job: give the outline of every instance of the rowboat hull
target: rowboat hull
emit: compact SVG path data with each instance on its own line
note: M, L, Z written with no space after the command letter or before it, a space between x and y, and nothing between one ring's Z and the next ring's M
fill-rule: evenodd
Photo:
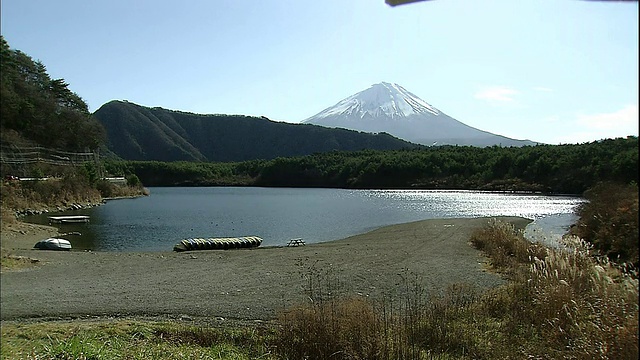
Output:
M49 238L37 242L34 246L34 248L45 250L49 250L68 251L72 248L71 244L68 240L64 239L56 238Z
M230 249L253 248L260 246L262 239L256 236L248 236L244 237L224 238L197 238L185 239L174 246L173 250L177 252L197 250L223 250Z

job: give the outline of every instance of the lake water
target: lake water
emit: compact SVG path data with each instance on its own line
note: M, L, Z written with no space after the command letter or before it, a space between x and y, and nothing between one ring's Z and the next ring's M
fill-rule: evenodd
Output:
M537 225L563 233L576 219L575 208L585 200L580 197L531 195L468 191L396 190L364 190L234 187L152 187L148 197L112 200L98 207L70 212L45 214L26 218L26 221L46 224L48 215L88 215L92 218L88 224L70 224L58 225L61 232L80 231L82 235L69 238L75 250L120 251L171 251L176 243L185 238L212 237L260 236L263 240L262 246L277 246L286 244L291 238L302 238L308 243L331 241L366 232L382 226L426 219L445 218L465 218L491 216L519 216L535 220Z

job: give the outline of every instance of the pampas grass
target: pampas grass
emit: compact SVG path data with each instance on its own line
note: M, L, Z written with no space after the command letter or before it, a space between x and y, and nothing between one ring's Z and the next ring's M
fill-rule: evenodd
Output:
M595 256L590 244L574 236L566 237L561 247L549 248L530 242L509 224L493 220L486 227L475 232L471 242L486 253L495 269L509 279L508 284L480 294L472 285L456 285L439 294L427 294L406 273L402 277L396 297L389 295L382 299L326 297L321 301L296 307L281 313L279 319L281 326L276 342L279 354L287 359L571 359L636 359L638 354L638 281L633 272L628 272L605 257Z

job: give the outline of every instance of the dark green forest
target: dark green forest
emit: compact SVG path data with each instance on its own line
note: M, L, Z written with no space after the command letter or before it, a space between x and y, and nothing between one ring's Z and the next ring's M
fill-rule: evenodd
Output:
M1 65L0 80L0 127L3 142L18 145L37 145L60 150L77 151L94 150L104 143L105 135L103 127L92 117L85 102L75 93L68 88L69 84L62 79L53 79L48 75L45 65L20 51L11 49L3 37L1 38L0 60Z
M638 181L638 137L627 137L573 145L542 145L522 147L493 147L481 148L466 146L448 146L419 149L384 151L365 150L352 152L336 151L306 156L230 163L192 162L109 161L106 169L117 174L136 174L146 186L224 186L229 185L254 186L362 188L468 189L500 191L528 191L559 194L581 194L587 189L600 182L633 183Z

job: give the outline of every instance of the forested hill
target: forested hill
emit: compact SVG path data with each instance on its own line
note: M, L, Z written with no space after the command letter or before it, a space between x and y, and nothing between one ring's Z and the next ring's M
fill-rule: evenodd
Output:
M371 134L342 129L331 129L309 124L294 124L272 121L266 118L237 115L203 115L157 108L150 108L124 101L111 101L103 106L94 113L94 117L105 127L108 140L107 147L118 156L126 160L185 161L217 161L224 162L299 156L336 150L353 151L366 149L383 150L393 150L419 147L417 145L404 141L385 133Z

